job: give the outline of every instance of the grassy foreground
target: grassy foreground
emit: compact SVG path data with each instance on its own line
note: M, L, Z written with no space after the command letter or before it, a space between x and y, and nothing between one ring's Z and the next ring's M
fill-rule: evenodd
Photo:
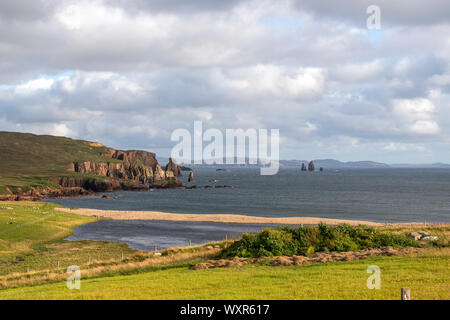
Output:
M406 256L386 257L376 257L364 260L297 266L277 266L255 265L216 269L195 270L189 269L193 264L210 259L218 254L221 249L208 246L167 251L160 256L129 250L125 244L88 241L67 242L61 239L71 234L73 227L96 220L91 218L53 210L57 205L37 202L0 202L0 299L399 299L401 287L411 287L412 299L450 299L450 277L449 272L450 248L428 248ZM69 290L66 286L65 268L70 265L79 265L82 271L81 290ZM368 278L367 267L375 265L381 268L381 290L369 290L365 284ZM446 227L420 228L444 237L449 234L450 228ZM415 228L399 228L395 231L403 234Z
M365 260L293 267L248 266L241 268L211 269L194 271L187 268L176 268L126 276L119 276L82 280L80 290L68 290L65 283L58 283L0 291L0 299L394 299L399 300L401 287L411 287L412 299L450 299L449 271L449 261L448 256L441 257L436 251L437 256L423 257L379 257ZM369 265L378 265L381 269L381 290L369 290L366 285L368 275L366 271Z
M57 211L53 210L59 205L42 202L0 202L0 277L17 273L32 272L60 267L62 269L74 264L79 265L85 264L90 260L104 260L121 257L122 253L126 258L133 252L125 244L88 241L66 241L60 240L72 235L74 227L88 223L95 222L95 218Z

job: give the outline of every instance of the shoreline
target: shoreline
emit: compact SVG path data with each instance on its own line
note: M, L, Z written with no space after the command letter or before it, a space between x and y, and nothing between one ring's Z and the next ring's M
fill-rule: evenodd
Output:
M383 226L386 224L368 221L310 217L262 217L241 215L229 214L190 214L170 213L155 211L132 211L110 210L105 210L82 208L78 209L64 208L55 208L55 210L68 213L72 213L87 216L117 220L148 220L171 221L211 222L224 223L269 224L292 225L306 224L309 225L315 225L321 222L331 225L348 224L354 226L360 225L375 226Z

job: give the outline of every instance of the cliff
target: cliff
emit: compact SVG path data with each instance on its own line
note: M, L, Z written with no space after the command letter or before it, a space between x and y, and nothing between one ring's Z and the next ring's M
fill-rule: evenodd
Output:
M109 148L99 143L72 139L62 137L44 136L20 133L0 132L0 152L3 156L0 160L0 200L35 199L50 197L77 196L100 192L120 190L143 190L151 188L168 188L179 187L183 184L176 178L181 176L181 171L174 161L169 161L164 170L159 164L154 153L138 150L125 151Z

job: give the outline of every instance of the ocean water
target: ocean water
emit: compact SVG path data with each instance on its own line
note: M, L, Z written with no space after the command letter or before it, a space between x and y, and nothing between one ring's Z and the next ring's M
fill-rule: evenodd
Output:
M326 170L322 172L302 172L298 169L289 168L281 169L276 176L260 176L259 169L249 168L233 168L226 171L217 171L211 168L194 169L196 182L191 184L186 181L188 173L184 172L185 185L230 185L232 188L158 190L137 192L116 192L114 199L104 199L96 197L57 199L49 201L69 207L120 210L150 210L180 213L223 213L270 217L291 217L295 216L337 218L345 219L366 220L378 222L423 222L450 223L450 170L444 169L380 169L358 170ZM209 183L208 179L216 179L217 183Z
M202 244L238 238L245 232L255 233L271 225L201 222L159 221L146 221L134 220L130 221L114 220L101 220L97 222L81 226L75 228L75 233L65 240L80 240L109 241L126 243L131 249L143 251L150 251L176 247L202 245Z

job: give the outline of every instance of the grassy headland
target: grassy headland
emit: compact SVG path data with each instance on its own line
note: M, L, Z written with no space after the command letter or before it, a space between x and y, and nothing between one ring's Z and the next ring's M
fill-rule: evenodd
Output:
M8 194L8 190L13 193L17 193L19 188L24 191L34 186L49 187L60 187L56 184L48 180L52 177L75 176L76 174L68 171L68 167L72 162L83 161L101 162L105 161L114 162L120 162L120 160L103 158L101 155L107 152L107 148L103 146L97 146L84 141L61 137L10 132L0 132L0 152L1 156L0 167L0 194Z

